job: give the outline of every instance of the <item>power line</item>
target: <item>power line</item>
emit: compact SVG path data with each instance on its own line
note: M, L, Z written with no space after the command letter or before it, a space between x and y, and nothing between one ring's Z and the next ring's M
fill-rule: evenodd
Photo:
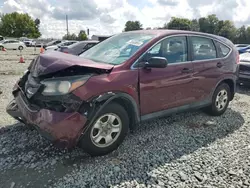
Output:
M67 36L67 40L69 36L68 23L68 15L66 15L66 24Z

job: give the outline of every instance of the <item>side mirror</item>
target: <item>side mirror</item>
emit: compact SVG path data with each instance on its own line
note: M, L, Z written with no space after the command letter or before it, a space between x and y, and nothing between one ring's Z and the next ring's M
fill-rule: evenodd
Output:
M166 68L168 63L167 64L167 59L163 57L151 57L146 63L145 61L144 68Z

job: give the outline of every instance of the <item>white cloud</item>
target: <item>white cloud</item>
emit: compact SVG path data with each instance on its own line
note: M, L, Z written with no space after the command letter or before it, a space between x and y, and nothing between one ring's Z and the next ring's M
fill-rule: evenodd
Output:
M96 0L92 1L72 0L9 0L0 0L0 12L5 13L9 13L15 11L28 13L34 18L39 18L41 21L40 29L44 37L62 37L66 32L65 14L68 14L69 20L69 29L71 33L78 33L80 30L89 28L91 33L89 34L111 34L118 33L122 31L127 20L139 20L143 25L143 27L158 27L169 21L172 16L192 19L211 14L216 14L221 19L231 19L238 27L242 24L250 24L250 0L167 0L138 0L133 2L133 5L128 3L131 0Z

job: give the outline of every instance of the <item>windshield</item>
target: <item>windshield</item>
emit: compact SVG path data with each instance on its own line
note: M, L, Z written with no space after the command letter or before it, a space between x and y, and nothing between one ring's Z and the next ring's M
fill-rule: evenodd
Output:
M139 50L142 46L156 36L152 34L136 33L122 33L107 39L104 41L98 44L81 54L80 57L81 57L92 60L93 61L99 62L116 65L122 64L123 62L127 60Z

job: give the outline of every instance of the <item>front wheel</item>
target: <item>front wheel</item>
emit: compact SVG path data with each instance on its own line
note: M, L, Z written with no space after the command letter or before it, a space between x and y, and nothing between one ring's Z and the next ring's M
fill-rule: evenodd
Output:
M98 115L94 122L89 128L79 142L79 145L88 153L92 156L98 156L105 155L117 149L120 144L122 143L128 132L129 126L129 118L127 113L125 109L120 105L116 103L111 103L104 107Z
M230 89L228 84L224 83L221 83L216 89L213 95L212 102L212 104L206 109L209 114L214 116L218 116L222 115L226 111L230 101L231 93Z
M18 49L19 50L23 50L23 46L19 46Z

